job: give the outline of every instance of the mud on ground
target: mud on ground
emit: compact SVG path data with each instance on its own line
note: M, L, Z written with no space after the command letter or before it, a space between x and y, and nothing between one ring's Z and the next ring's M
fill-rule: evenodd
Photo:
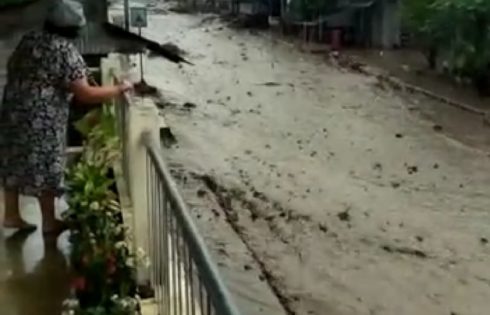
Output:
M490 174L488 128L475 116L419 96L393 90L370 77L331 65L323 57L302 54L293 47L271 40L266 33L257 35L228 29L215 20L201 24L202 17L168 14L152 16L145 34L162 42L173 42L186 51L195 67L179 67L154 57L146 61L146 81L160 89L165 98L163 113L178 143L165 151L194 214L244 314L424 314L437 315L464 314L487 315L490 294L489 195ZM183 103L196 104L190 110L183 110Z

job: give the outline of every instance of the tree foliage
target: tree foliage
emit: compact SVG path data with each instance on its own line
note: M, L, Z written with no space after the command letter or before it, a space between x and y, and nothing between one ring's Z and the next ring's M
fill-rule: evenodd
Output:
M436 44L443 50L447 52L447 60L451 70L459 75L467 76L478 77L488 72L490 63L490 1L486 0L436 0L432 6L433 13L426 26Z
M455 75L469 77L476 80L488 76L490 65L490 1L486 0L411 0L404 3L404 13L405 23L413 33L438 51L440 56L444 58L451 72Z

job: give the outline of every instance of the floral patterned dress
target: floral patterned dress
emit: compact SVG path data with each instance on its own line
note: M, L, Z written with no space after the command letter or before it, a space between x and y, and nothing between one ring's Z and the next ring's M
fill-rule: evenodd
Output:
M0 106L0 185L7 189L14 189L26 195L38 196L46 190L59 195L63 192L61 185L64 173L66 137L69 109L72 96L68 89L70 83L86 76L86 66L81 55L73 44L63 38L44 32L32 32L24 36L9 60L7 68L7 83L4 89L3 100Z

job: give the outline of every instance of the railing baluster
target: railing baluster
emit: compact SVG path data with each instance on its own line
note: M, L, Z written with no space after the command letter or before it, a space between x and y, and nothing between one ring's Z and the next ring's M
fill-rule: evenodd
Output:
M181 245L180 247L181 236L179 232L181 230L180 229L177 225L176 229L176 233L177 247L176 246L177 254L177 259L176 263L178 284L178 292L177 294L178 298L178 302L179 314L182 315L183 313L182 292L182 288L183 284L182 284L181 263Z
M146 162L147 187L148 227L149 256L151 260L151 268L150 273L159 315L239 315L226 289L222 283L215 266L211 262L209 255L186 206L177 190L172 178L162 159L154 139L144 137L144 144L147 151Z
M199 287L199 302L200 314L202 315L206 314L204 312L204 295L202 282L200 281L198 285Z
M172 281L173 283L171 295L172 297L172 302L173 308L172 306L171 314L176 314L177 312L177 305L176 301L177 295L177 283L178 281L177 276L177 272L176 267L177 269L176 260L177 262L176 251L176 245L177 247L176 240L175 230L177 224L176 219L171 216L171 220L172 224L170 232L171 234L171 238L172 244L171 242L172 260L171 259L172 267ZM173 210L172 213L173 215Z
M186 302L186 315L189 315L190 313L191 296L190 293L190 276L191 276L189 271L190 269L189 265L190 265L190 258L189 250L185 243L185 241L183 245L184 255L184 270L185 282L186 284L184 288L185 288Z
M152 185L153 171L153 164L150 163L150 158L148 154L146 156L147 164L146 162L147 176L146 190L147 192L147 216L149 224L149 236L148 238L150 243L152 243L153 234L151 222L151 217L154 210L153 209L152 198L153 194L152 189L153 189ZM153 264L154 262L154 251L152 248L148 254L149 255L152 262ZM153 269L150 272L151 280L152 282L154 278L153 275Z
M163 291L162 284L162 243L160 235L160 231L162 231L162 212L163 208L162 201L163 197L162 190L162 185L161 181L157 181L157 187L156 187L158 199L158 203L156 223L156 229L155 233L156 237L156 249L157 265L152 268L157 271L157 283L155 287L157 299L158 307L158 311L161 315L162 307L162 289Z
M195 315L195 302L194 289L194 279L193 262L191 257L189 253L189 268L190 282L189 286L191 299L191 315Z
M170 266L169 262L171 258L169 251L169 214L167 192L165 188L163 188L164 200L164 206L163 210L164 216L164 222L162 231L164 241L163 242L163 250L164 254L163 261L163 268L165 277L164 278L165 302L166 303L165 308L168 314L170 314L170 269L169 271Z
M206 292L206 298L207 306L207 310L206 314L208 315L212 315L211 306L211 301L210 292Z

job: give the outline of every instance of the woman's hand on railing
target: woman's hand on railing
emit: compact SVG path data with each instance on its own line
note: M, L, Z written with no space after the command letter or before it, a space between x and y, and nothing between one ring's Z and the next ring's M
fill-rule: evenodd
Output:
M119 87L120 94L124 94L124 93L132 91L134 89L134 85L130 82L126 80L123 80L122 82L118 84L118 89Z

